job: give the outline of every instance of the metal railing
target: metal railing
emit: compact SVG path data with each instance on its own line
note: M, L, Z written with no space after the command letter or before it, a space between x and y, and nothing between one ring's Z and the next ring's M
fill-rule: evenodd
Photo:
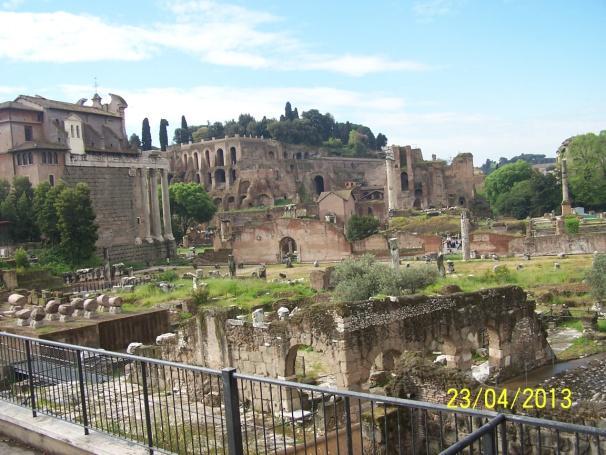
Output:
M167 453L268 454L433 454L437 453L518 454L606 454L606 430L590 427L497 412L449 408L443 405L327 388L238 373L233 369L216 370L4 333L0 333L0 399L31 409L34 418L39 412L83 426L85 434L91 429L134 442L153 452Z

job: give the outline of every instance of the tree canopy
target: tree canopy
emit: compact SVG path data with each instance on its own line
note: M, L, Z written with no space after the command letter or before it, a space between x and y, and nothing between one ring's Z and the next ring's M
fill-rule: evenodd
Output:
M489 159L480 167L484 174L488 175L500 167L505 166L503 165L514 163L520 160L528 163L532 165L537 164L553 164L555 168L556 158L549 158L542 154L520 154L509 159L502 157L497 161Z
M362 239L376 233L380 224L378 219L372 216L362 216L353 214L349 219L346 226L346 236L348 240L353 241Z
M593 209L606 210L606 129L598 134L590 133L574 137L566 149L565 154L567 162L569 187L573 204Z
M165 119L161 119L160 121L159 136L160 143L160 147L162 151L166 151L168 144L168 137L167 128L169 124L169 122Z
M515 163L505 165L496 170L485 179L485 195L493 211L499 215L512 216L520 219L529 216L539 216L558 207L561 200L561 189L556 177L552 174L544 175L533 169L527 162L520 160Z
M181 127L174 130L173 142L178 144L187 143L191 139L196 142L214 138L218 139L228 136L238 135L243 136L253 136L276 139L286 143L311 145L316 146L323 145L329 147L332 153L336 154L354 156L362 156L378 151L387 144L387 137L381 133L376 136L368 126L347 122L341 123L336 121L330 113L322 114L318 109L311 109L300 114L298 109L287 102L283 113L278 119L263 117L260 121L248 113L241 113L238 118L222 122L208 122L204 125L196 125L188 126L183 116ZM350 138L355 139L350 144Z
M217 209L204 189L201 185L194 183L174 183L169 186L169 192L171 211L173 218L173 233L179 242L189 228L193 227L197 223L201 223L210 221Z
M143 151L147 151L152 149L152 141L150 127L148 118L144 118L142 124L142 128L141 147Z

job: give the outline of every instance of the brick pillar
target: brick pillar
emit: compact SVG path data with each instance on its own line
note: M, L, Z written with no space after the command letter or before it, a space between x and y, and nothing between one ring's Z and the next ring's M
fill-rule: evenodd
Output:
M151 206L152 234L154 239L159 241L163 241L159 202L158 187L158 169L150 169L150 190Z
M172 231L170 207L168 184L167 171L168 170L164 169L160 171L161 173L161 180L162 202L163 215L164 235L165 240L175 240Z
M148 169L142 168L140 170L140 181L142 201L141 202L142 208L142 212L141 223L143 226L144 238L146 242L152 243L153 241L151 234L150 202L149 195L149 174Z

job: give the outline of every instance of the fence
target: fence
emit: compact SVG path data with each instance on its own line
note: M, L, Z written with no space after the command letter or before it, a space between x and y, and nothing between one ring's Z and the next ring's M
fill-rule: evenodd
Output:
M483 411L453 409L437 404L331 389L238 373L233 369L215 370L8 334L0 332L0 399L31 409L34 417L39 413L56 417L82 426L86 434L92 429L134 442L159 453L276 454L352 454L356 453L399 454L470 453L487 454L606 453L606 430L522 416Z

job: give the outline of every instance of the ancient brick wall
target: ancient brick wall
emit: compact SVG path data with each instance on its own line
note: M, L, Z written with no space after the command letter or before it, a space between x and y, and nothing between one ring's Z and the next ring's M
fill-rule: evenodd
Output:
M524 237L516 239L510 243L509 250L509 254L518 254L527 253L538 255L556 255L560 253L573 254L589 254L595 251L602 252L606 252L606 233L587 234L573 235L566 234L542 236L529 238Z

